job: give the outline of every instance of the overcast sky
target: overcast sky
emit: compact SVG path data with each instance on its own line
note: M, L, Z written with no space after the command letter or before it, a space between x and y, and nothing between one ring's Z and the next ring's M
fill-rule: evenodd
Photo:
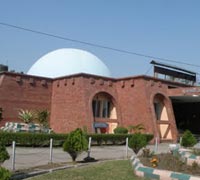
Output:
M60 36L72 39L101 45L132 52L151 56L163 58L196 65L197 66L189 66L165 61L164 63L175 65L197 72L200 70L200 0L116 0L0 0L0 23L5 23ZM77 48L86 50L94 54L102 60L110 69L113 77L121 77L145 74L152 66L148 63L153 59L146 57L133 55L100 48L79 43L58 39L5 26L0 24L0 64L8 64L10 69L27 72L33 63L42 56L53 50L61 48ZM147 74L151 74L150 70Z

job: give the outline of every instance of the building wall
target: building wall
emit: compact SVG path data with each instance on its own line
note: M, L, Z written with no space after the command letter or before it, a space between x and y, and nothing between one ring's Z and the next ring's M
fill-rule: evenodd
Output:
M78 127L82 128L82 127L86 126L89 132L94 132L93 125L94 119L92 111L92 100L95 95L100 92L105 92L111 95L116 100L117 94L115 88L115 84L110 80L101 78L94 76L93 77L87 76L79 76L77 77L68 77L55 80L53 84L52 102L51 111L51 118L50 122L53 129L57 132L68 132ZM120 117L120 114L117 115Z
M116 123L127 128L130 125L144 124L147 133L153 133L157 137L159 137L159 132L155 114L154 103L154 98L158 93L165 97L166 105L166 110L168 114L171 126L171 130L173 134L173 139L177 138L176 126L175 123L172 106L167 94L168 90L168 84L160 82L158 80L141 77L137 78L117 79L112 79L100 77L83 75L79 76L72 76L58 79L53 82L53 87L51 111L51 120L50 122L51 126L55 132L68 132L78 127L82 128L82 127L86 126L89 132L94 132L93 123L96 122ZM92 111L92 100L97 93L105 93L111 96L117 112L117 119L99 118L94 118Z
M177 132L172 105L168 95L173 94L172 90L177 91L177 93L183 92L175 89L169 89L169 86L176 85L168 82L145 76L134 77L117 79L83 74L58 78L53 80L51 79L31 76L13 73L3 73L0 77L0 105L3 109L3 115L4 119L0 122L0 126L4 125L6 121L19 121L18 116L18 111L21 109L35 110L36 109L46 109L50 111L50 127L56 132L64 133L69 132L78 127L82 128L86 126L89 132L94 132L93 123L96 122L109 122L112 126L112 123L127 127L130 125L144 124L147 133L153 133L155 137L159 137L159 130L154 107L154 99L157 94L163 95L166 107L166 111L168 115L173 138L173 139L177 139ZM112 97L112 101L116 109L117 115L117 119L99 118L94 118L92 110L92 100L97 93L105 93Z
M150 132L152 131L151 121L149 124L147 109L148 111L145 87L145 81L141 79L126 79L124 80L119 80L117 83L118 100L117 100L120 107L122 122L123 126L127 127L130 125L136 125L141 123L145 125Z
M173 114L173 110L170 99L168 97L167 92L168 88L168 84L152 78L138 77L140 78L119 80L117 83L118 98L117 100L120 106L122 122L123 126L127 127L131 125L143 124L145 128L147 133L152 133L160 140L159 138L160 136L154 108L154 97L158 94L160 94L166 98L166 106L171 126L171 129L173 133L173 139L177 139L177 134L174 116Z
M15 121L20 121L18 118L18 113L20 109L34 110L39 109L45 109L50 110L51 98L52 89L51 86L51 80L49 79L38 78L14 73L6 73L1 75L0 76L0 107L3 108L3 120L0 121L0 126L2 126L7 122L12 121L17 122Z

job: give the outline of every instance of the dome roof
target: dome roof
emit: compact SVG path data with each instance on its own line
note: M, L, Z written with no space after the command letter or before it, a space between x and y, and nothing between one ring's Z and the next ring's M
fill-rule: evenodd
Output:
M94 55L86 51L78 49L66 48L62 49L59 49L46 54L34 63L27 73L27 74L32 75L41 76L50 78L54 78L69 75L80 73L84 73L96 75L109 77L110 76L110 72L106 65L98 58Z

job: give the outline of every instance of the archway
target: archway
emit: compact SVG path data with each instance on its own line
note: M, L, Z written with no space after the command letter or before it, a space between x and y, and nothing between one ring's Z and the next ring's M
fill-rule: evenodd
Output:
M173 140L172 134L172 130L171 121L170 121L168 112L167 107L167 100L165 96L161 94L156 94L154 97L153 103L154 105L154 109L156 120L157 127L159 132L160 140L163 141L169 140Z
M117 112L116 107L114 102L114 98L109 94L105 92L99 92L101 93L97 93L93 98L92 103L92 109L94 121L93 127L94 127L96 133L113 133L113 130L117 127L118 123L117 118Z

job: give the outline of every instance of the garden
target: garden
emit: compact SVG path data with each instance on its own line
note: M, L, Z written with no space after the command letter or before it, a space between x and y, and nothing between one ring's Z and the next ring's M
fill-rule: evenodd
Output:
M133 167L136 173L141 170L141 172L143 172L142 176L146 176L153 177L152 179L163 178L169 179L173 179L173 178L182 180L183 179L200 179L200 151L199 146L193 146L198 143L196 139L193 135L189 130L186 130L183 135L180 144L171 144L171 146L169 146L169 153L154 154L154 152L152 152L147 148L143 148L143 149L140 155L134 157L134 166ZM139 166L135 165L137 160L137 164L141 164Z
M90 136L92 140L91 144L96 146L117 145L125 145L127 137L129 139L128 144L129 148L133 150L134 154L131 163L133 166L133 170L130 164L127 160L91 163L90 166L82 166L78 168L69 169L36 177L31 179L60 179L58 180L67 179L131 179L139 180L140 178L135 176L132 172L145 178L157 179L161 178L162 171L172 171L173 173L178 172L174 177L179 177L178 173L182 173L179 179L183 177L189 180L192 174L193 175L200 179L200 159L199 161L200 150L193 146L198 142L190 131L185 131L182 137L180 144L182 148L177 144L172 148L170 149L169 153L161 154L155 154L154 152L147 148L148 143L153 139L153 135L143 133L144 128L142 124L126 127L118 127L114 130L114 134L88 134L85 128L78 128L68 134L57 134L52 131L45 131L49 128L47 121L49 115L48 111L37 111L37 117L40 129L35 131L13 131L10 128L9 131L1 130L0 133L0 180L8 180L14 177L9 170L5 169L2 165L4 161L10 158L5 146L11 145L13 140L17 142L17 146L30 147L45 147L50 145L49 141L52 137L54 140L52 145L56 147L62 147L64 151L70 155L72 161L73 167L77 167L76 162L77 157L84 151L89 151L88 146L88 140ZM21 110L19 115L26 125L32 123L33 117L31 112ZM94 159L86 158L84 163L95 162ZM161 174L153 174L155 169L161 170ZM143 169L138 164L142 164L144 170L147 166L146 170L139 172L139 169ZM46 165L47 168L57 165ZM150 170L150 174L146 173Z
M84 151L88 151L88 142L89 136L92 140L91 144L95 146L100 146L104 145L105 146L110 145L108 146L117 145L125 145L127 138L131 139L134 134L128 134L128 129L123 127L117 127L114 132L114 134L88 134L87 129L83 128L78 128L68 134L57 134L52 131L47 131L44 129L48 129L48 120L49 112L45 110L33 112L26 110L20 110L19 114L19 118L23 120L23 123L19 123L13 126L7 126L6 128L2 128L0 132L1 152L0 150L1 163L10 158L8 153L5 147L11 145L14 140L17 146L28 147L46 147L50 145L50 139L54 139L52 146L56 147L62 147L64 151L68 153L71 157L73 164L76 164L76 160L79 155ZM0 169L0 180L8 180L15 177L16 172L13 171L12 173L8 170L1 166ZM129 131L134 131L137 135L143 129L142 125L139 125L130 127ZM152 140L153 136L152 134L142 134L146 143ZM54 166L58 166L55 164L53 165L46 165L46 168ZM83 161L91 161L94 159L87 158ZM38 123L36 127L36 122ZM34 125L34 128L31 127Z

